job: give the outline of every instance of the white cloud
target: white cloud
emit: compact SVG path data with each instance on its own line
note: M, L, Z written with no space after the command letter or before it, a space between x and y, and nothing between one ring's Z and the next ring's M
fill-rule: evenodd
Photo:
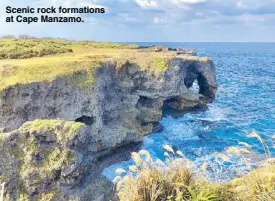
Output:
M152 0L136 0L136 2L141 8L146 9L154 9L158 8L158 3L156 1Z
M165 19L156 17L154 17L153 22L155 24L166 24L167 23Z
M124 19L124 21L131 22L135 22L138 20L130 14L128 13L119 13L118 15Z
M201 12L196 12L195 15L198 16L203 16L203 13Z
M244 9L242 8L247 8L249 7L245 4L244 3L243 1L238 1L237 4L237 8Z
M172 0L172 3L177 4L193 4L202 3L206 2L206 0Z
M90 17L82 17L82 18L86 24L87 23L94 25L98 24L98 20L95 19Z
M0 7L10 5L13 7L24 7L28 6L41 7L57 6L61 5L64 7L81 7L85 6L98 7L105 7L106 13L101 15L83 14L79 14L84 19L85 23L79 23L75 24L69 23L64 24L60 23L38 23L34 25L40 28L33 29L29 28L23 31L24 24L15 23L11 24L6 23L1 17L6 16L5 9L0 10L0 35L7 34L15 34L19 33L40 36L54 36L82 38L95 36L98 40L118 37L116 40L128 38L139 40L143 37L147 40L158 40L150 36L156 33L148 33L147 28L161 30L165 32L164 26L176 30L188 30L190 34L190 38L194 37L203 38L200 34L193 32L195 28L208 30L203 35L211 32L209 27L214 27L218 26L221 28L212 31L222 32L224 30L225 35L228 34L228 30L233 30L240 33L247 33L247 29L242 28L242 26L257 26L256 33L259 29L263 35L270 36L268 40L274 40L275 20L275 0L178 0L83 0L0 0ZM122 31L116 26L124 27L126 31ZM161 36L158 30L155 36ZM172 35L170 39L177 40ZM68 16L77 14L65 14ZM92 25L87 27L87 23ZM225 36L221 35L222 40ZM82 30L78 27L84 27ZM178 38L181 39L181 33ZM209 34L210 39L213 36ZM164 38L170 38L165 35ZM116 35L112 34L117 31ZM85 28L85 32L81 31Z
M244 14L240 16L239 15L238 19L240 22L244 22L246 24L250 24L254 25L255 23L259 24L263 24L268 22L269 21L273 21L275 20L275 16L274 14L258 15Z

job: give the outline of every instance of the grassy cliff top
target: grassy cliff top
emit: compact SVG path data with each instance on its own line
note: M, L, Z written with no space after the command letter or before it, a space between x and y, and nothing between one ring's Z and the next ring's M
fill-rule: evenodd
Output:
M124 44L100 42L82 41L72 41L57 39L0 39L0 91L10 86L18 84L25 84L34 82L51 81L58 77L69 76L77 72L92 72L95 68L100 67L102 62L116 62L121 65L125 63L127 60L140 66L140 68L144 70L149 69L158 72L162 72L166 70L168 66L168 61L173 58L182 58L186 60L203 61L205 62L211 60L208 58L203 58L181 55L177 57L176 52L166 50L158 52L153 48L143 49L136 45L128 45Z

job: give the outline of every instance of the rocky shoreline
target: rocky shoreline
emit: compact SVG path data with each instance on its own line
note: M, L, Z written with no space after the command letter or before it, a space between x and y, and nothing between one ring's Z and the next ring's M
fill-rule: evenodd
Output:
M119 67L116 62L105 62L93 72L95 82L88 82L83 85L82 81L88 76L88 72L76 72L72 76L60 77L50 82L35 82L28 84L19 84L5 88L0 93L0 126L1 130L0 137L1 148L0 157L0 180L6 183L6 196L10 196L10 200L15 200L22 196L30 200L41 200L48 196L55 200L92 200L99 201L108 200L112 197L113 185L100 174L103 168L122 158L126 150L133 150L142 140L145 135L161 130L161 126L158 122L162 119L164 108L179 111L191 110L198 107L203 107L215 100L216 84L216 75L213 60L202 61L195 59L173 58L168 61L168 67L162 74L140 69L136 63L128 61ZM197 79L200 93L194 93L189 90L189 89Z

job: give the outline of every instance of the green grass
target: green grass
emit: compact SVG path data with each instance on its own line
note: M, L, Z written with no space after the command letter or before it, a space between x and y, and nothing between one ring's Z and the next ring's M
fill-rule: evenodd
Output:
M65 121L63 120L36 120L34 121L25 123L19 129L12 132L13 133L19 133L20 137L15 147L9 150L10 154L22 159L22 164L20 168L19 173L22 178L27 177L32 174L38 175L40 179L45 178L52 174L55 170L63 168L69 164L74 160L74 156L69 152L69 150L63 147L57 147L49 150L38 146L39 144L37 140L40 134L49 133L48 135L52 136L55 142L60 145L65 145L71 141L75 137L79 135L81 130L85 125L81 123ZM44 159L44 162L40 164L34 164L33 156L39 153L41 153Z
M93 75L95 69L107 64L115 65L119 68L128 62L136 64L142 70L158 74L165 72L169 66L169 61L175 58L180 58L186 62L207 62L211 60L210 58L204 58L181 55L177 56L175 52L171 51L156 52L154 51L140 51L136 45L129 45L114 43L93 42L85 41L70 41L58 39L0 39L0 64L0 92L9 87L18 84L27 84L35 82L51 82L59 78L67 77L71 80L71 84L79 85L81 87L86 87L95 84L96 80ZM5 96L1 92L0 97ZM10 54L12 56L6 56Z
M69 148L73 139L81 134L81 129L85 127L85 125L81 123L67 121L56 119L58 120L37 120L23 124L19 129L7 134L7 136L0 141L0 146L11 135L17 136L17 140L16 144L5 151L10 155L20 161L18 167L15 167L18 175L18 183L20 190L18 197L21 197L21 200L30 200L24 189L24 185L26 181L31 182L30 186L34 186L55 178L56 173L66 168L77 160L74 151ZM52 200L51 197L58 196L59 189L55 189L55 191L49 192L39 192L39 200ZM43 142L41 145L41 139L44 137L47 142L47 146L43 146ZM36 161L35 156L39 156L42 160L39 162ZM2 182L4 178L0 178ZM2 176L4 176L5 172Z
M18 84L26 84L34 82L50 82L60 77L72 77L79 72L82 72L88 74L92 74L95 68L100 66L99 61L97 60L91 60L83 58L84 59L76 58L60 57L58 58L54 57L46 58L44 57L40 59L20 60L10 60L8 65L3 65L1 73L1 61L0 64L0 76L2 76L0 80L0 90L5 88L11 86ZM92 77L93 80L94 76L90 76L89 79ZM96 81L92 80L92 84ZM83 82L76 82L80 84Z
M168 58L154 58L153 60L152 58L151 66L152 64L153 68L155 68L160 72L161 72L165 71L168 67Z
M77 49L96 48L127 49L135 49L139 46L131 45L127 45L115 43L100 42L80 41L81 42L58 39L15 39L9 38L7 39L0 39L0 59L23 59L35 57L40 57L48 55L52 55L64 53L72 52Z
M38 119L30 122L27 122L20 127L20 131L22 132L26 131L29 132L33 132L40 133L52 131L55 135L58 142L68 142L74 138L74 137L80 133L80 131L85 125L81 123L77 122L66 121L57 119L58 120L48 120L46 119L42 120ZM58 128L62 128L61 130Z
M71 52L73 51L66 43L60 40L54 41L45 40L29 39L22 40L16 39L1 39L0 42L0 59L21 59L35 57L41 57L47 55L53 55L62 53Z

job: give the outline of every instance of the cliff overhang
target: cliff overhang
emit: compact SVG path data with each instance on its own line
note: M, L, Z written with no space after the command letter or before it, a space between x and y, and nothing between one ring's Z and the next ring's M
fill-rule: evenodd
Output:
M98 193L94 200L101 196L102 200L107 198L98 186L102 185L111 190L109 184L97 172L103 168L99 159L112 152L119 147L142 141L143 137L159 127L158 121L162 118L164 108L185 111L211 103L215 99L216 85L216 76L214 62L208 58L178 56L171 53L147 52L128 49L128 50L115 50L121 55L103 56L105 53L91 56L87 53L74 56L74 62L70 56L64 56L65 63L61 62L53 63L57 58L53 57L40 59L32 59L29 67L24 63L19 66L20 61L2 61L6 69L9 65L13 72L2 70L2 84L0 102L1 151L3 160L0 164L0 170L1 178L5 178L8 193L15 199L21 194L33 199L43 195L47 195L54 191L53 196L62 196L58 191L63 192L63 199L85 200L91 196L89 193L91 189L97 189ZM196 80L200 88L197 93L192 92L190 88ZM22 69L27 73L33 72L37 75L26 75L26 80L19 78ZM42 70L44 59L55 67L49 66ZM39 73L38 64L42 72L49 72L46 75ZM66 65L56 69L57 65ZM29 170L26 164L31 164ZM92 181L87 183L87 177ZM83 189L78 188L81 183ZM93 181L98 183L92 186ZM17 79L12 81L12 76ZM20 185L14 181L20 181Z

